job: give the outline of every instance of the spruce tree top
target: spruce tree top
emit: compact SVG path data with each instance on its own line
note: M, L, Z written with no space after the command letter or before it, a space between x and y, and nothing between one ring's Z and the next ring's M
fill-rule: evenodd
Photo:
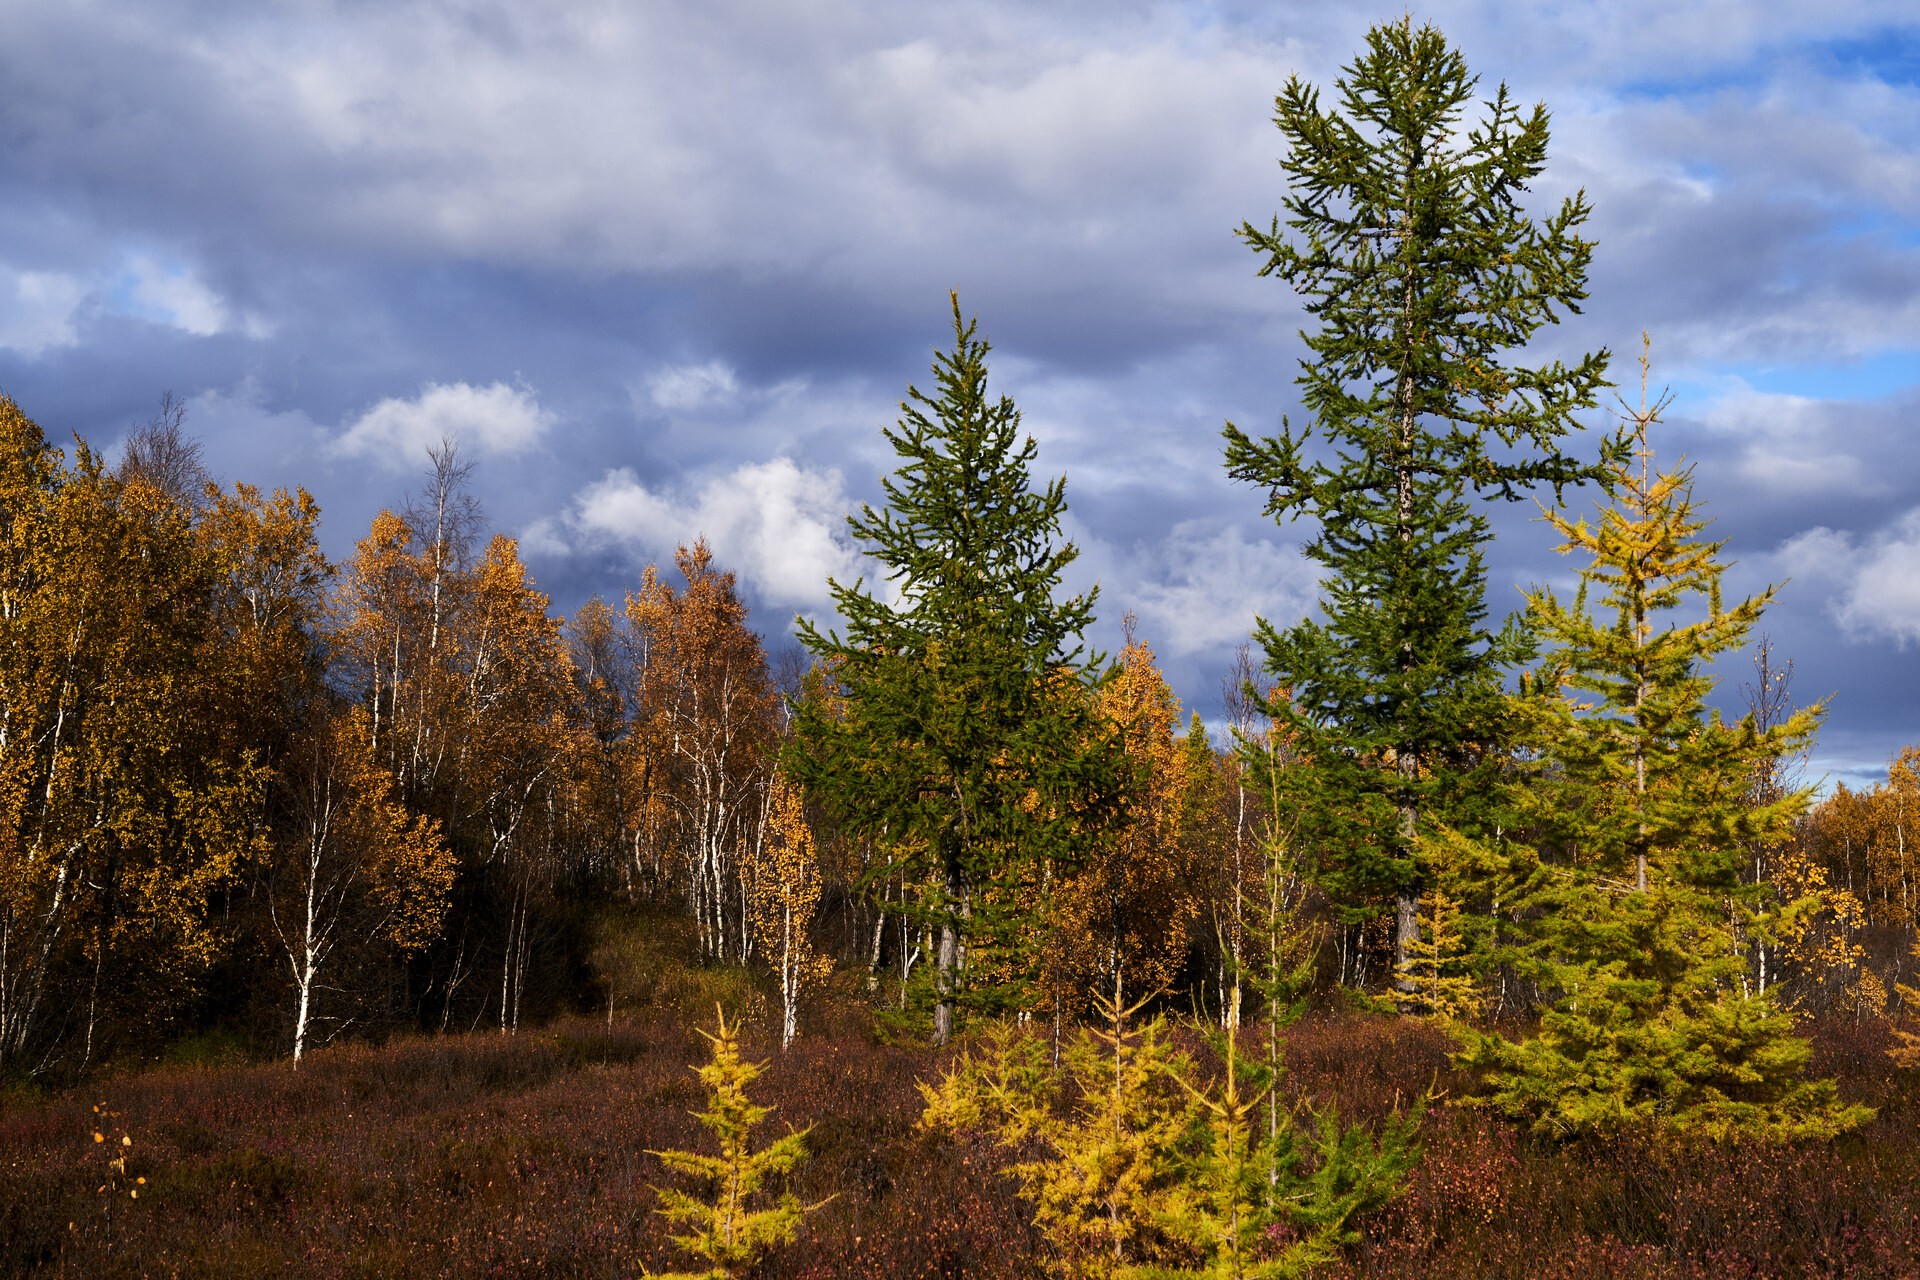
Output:
M1301 334L1312 356L1300 361L1303 405L1339 452L1338 463L1308 462L1301 447L1314 432L1287 431L1258 447L1230 425L1234 469L1270 487L1269 513L1342 511L1393 500L1402 469L1514 498L1529 484L1563 486L1604 478L1598 466L1563 455L1556 444L1606 384L1607 351L1587 354L1571 367L1557 360L1534 366L1509 363L1504 356L1584 301L1592 244L1577 233L1591 211L1580 191L1542 225L1528 217L1518 201L1544 167L1550 128L1544 104L1523 115L1503 84L1486 106L1482 123L1463 130L1462 113L1479 83L1439 31L1404 20L1370 30L1367 51L1335 82L1341 108L1323 111L1318 90L1292 76L1276 101L1275 122L1287 139L1286 235L1277 216L1266 231L1244 222L1239 235L1267 259L1260 271L1293 285L1319 329Z
M1544 164L1549 131L1543 106L1522 114L1502 86L1471 128L1462 117L1478 83L1438 31L1403 21L1370 30L1365 51L1336 83L1338 106L1323 110L1319 93L1293 76L1276 101L1275 121L1287 141L1285 219L1239 232L1263 260L1261 271L1290 283L1314 322L1298 382L1311 424L1258 441L1227 424L1228 472L1266 489L1268 514L1317 523L1303 554L1323 567L1324 620L1258 628L1268 667L1287 696L1269 707L1302 741L1313 767L1275 785L1303 787L1301 836L1321 885L1345 908L1365 912L1383 891L1399 898L1401 941L1411 936L1420 875L1414 834L1424 814L1467 829L1492 825L1489 768L1512 737L1503 677L1530 652L1519 627L1488 627L1483 550L1491 526L1476 497L1512 500L1530 488L1606 479L1605 466L1563 453L1560 442L1605 384L1606 351L1531 366L1512 358L1544 326L1579 308L1593 246L1577 234L1589 211L1582 194L1537 225L1519 203Z
M1052 595L1078 552L1072 542L1056 544L1065 507L1065 478L1056 478L1038 493L1030 485L1037 445L1019 434L1020 415L1010 397L989 398L986 357L991 348L973 320L964 320L953 293L954 349L935 353L936 398L910 385L899 423L883 433L901 461L895 475L882 480L886 503L880 511L867 504L848 521L850 530L898 586L899 604L890 604L864 591L864 583L829 582L836 605L847 623L846 639L821 635L808 620L800 623L801 637L813 652L846 660L875 650L903 657L920 657L935 643L994 643L1027 670L1070 666L1087 673L1102 661L1084 655L1079 636L1092 619L1097 590L1056 603Z

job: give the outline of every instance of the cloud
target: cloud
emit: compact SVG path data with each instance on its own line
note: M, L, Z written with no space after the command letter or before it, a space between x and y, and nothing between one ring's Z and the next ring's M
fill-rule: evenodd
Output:
M689 410L732 401L739 389L733 370L722 361L710 360L703 363L665 367L654 374L645 383L654 405L666 410Z
M949 287L996 342L994 373L1041 444L1040 478L1068 475L1077 590L1100 578L1103 628L1129 605L1194 697L1258 615L1296 617L1312 594L1294 530L1259 517L1260 494L1223 478L1217 433L1223 417L1261 434L1298 412L1301 300L1232 235L1243 218L1263 227L1287 195L1271 103L1291 71L1328 92L1372 18L1353 6L1091 0L933 7L879 3L672 5L442 3L235 5L218 0L101 0L9 10L0 61L12 108L0 139L0 383L47 422L104 439L145 418L164 387L192 398L214 469L234 478L310 484L342 540L420 471L423 448L451 425L469 435L478 495L501 526L522 530L559 607L630 585L632 569L705 529L722 561L795 607L823 607L825 574L853 565L839 522L897 463L879 434L909 382L925 387ZM1583 187L1593 203L1594 271L1586 311L1535 337L1541 361L1611 345L1623 383L1635 334L1652 332L1659 375L1684 387L1658 448L1696 460L1699 493L1746 582L1794 535L1824 529L1831 580L1800 579L1767 620L1805 654L1804 676L1837 698L1834 716L1910 733L1916 699L1896 696L1901 609L1858 578L1920 500L1920 218L1912 0L1850 0L1785 10L1756 0L1550 0L1530 7L1436 0L1419 14L1448 33L1482 81L1553 110L1550 161L1525 201L1538 214ZM1562 568L1527 504L1497 513L1491 606Z
M147 255L134 255L127 262L127 277L120 291L131 314L165 324L196 336L209 336L222 332L229 324L228 309L223 300L187 268L164 265Z
M1920 642L1920 508L1913 508L1886 527L1863 538L1822 526L1807 530L1780 546L1777 560L1791 572L1829 590L1828 612L1854 640L1889 639L1904 649L1909 642Z
M812 471L785 457L741 466L706 482L693 492L676 494L650 488L629 468L618 468L578 492L572 510L560 521L546 521L536 529L534 544L546 551L614 546L653 563L668 561L677 546L705 536L720 567L736 571L766 605L830 611L829 577L850 584L862 571L861 561L845 533L845 515L851 505L838 470Z
M1189 520L1175 525L1164 540L1142 551L1133 568L1136 583L1127 597L1146 623L1141 632L1171 656L1186 656L1237 644L1251 636L1256 618L1264 618L1278 626L1290 625L1312 610L1318 595L1318 573L1293 547L1261 539L1248 539L1240 528L1208 520Z
M556 415L541 407L532 389L496 382L481 388L462 382L450 384L431 383L415 399L386 398L364 413L333 442L330 451L338 457L369 457L391 471L418 470L427 450L449 437L484 454L513 455L524 453L538 444L554 424Z
M0 264L0 346L30 357L37 356L50 349L71 346L78 340L73 319L86 294L85 286L76 278L62 273L33 271L15 272Z

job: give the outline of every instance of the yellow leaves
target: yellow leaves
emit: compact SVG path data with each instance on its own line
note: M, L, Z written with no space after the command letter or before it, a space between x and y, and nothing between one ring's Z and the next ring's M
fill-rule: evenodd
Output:
M1102 718L1119 730L1133 776L1130 814L1084 865L1063 877L1056 898L1056 935L1049 960L1054 980L1081 989L1108 987L1117 966L1130 987L1150 990L1171 981L1182 964L1200 908L1199 886L1184 838L1193 788L1206 784L1175 734L1180 707L1146 644L1129 639L1116 672L1097 694Z
M1447 1021L1476 1017L1485 1005L1472 969L1471 949L1461 930L1462 902L1434 886L1420 899L1420 935L1408 944L1406 959L1396 969L1396 975L1408 984L1405 989L1396 988L1391 997L1402 1012L1421 1013Z
M750 924L765 959L780 980L783 999L783 1048L797 1031L797 1007L806 992L824 982L832 973L832 958L816 952L808 936L824 886L813 834L807 821L801 793L779 772L770 780L761 841L751 849L741 874L748 891Z
M208 919L210 902L260 849L257 828L266 776L237 710L249 701L219 584L227 559L192 521L197 508L147 483L110 476L83 445L70 468L9 401L0 407L0 432L19 453L0 466L0 590L8 626L0 640L0 689L5 689L6 733L0 741L0 897L33 936L17 933L0 958L0 986L23 997L0 1006L0 1061L20 1050L39 1000L32 989L58 976L25 956L61 956L111 972L121 956L139 955L140 972L157 977L129 1012L158 1023L220 951L219 932ZM105 927L87 931L76 948L60 949L72 917L96 910Z
M1846 869L1846 878L1859 886L1860 896L1872 905L1875 922L1910 926L1920 922L1920 747L1908 746L1890 762L1887 780L1863 791L1850 790L1843 784L1808 815L1805 832L1812 854L1829 866Z
M1920 987L1906 984L1897 984L1896 989L1907 1026L1896 1027L1893 1032L1894 1042L1888 1049L1889 1056L1896 1066L1911 1069L1920 1069L1920 1034L1908 1029L1920 1016ZM1910 951L1910 960L1920 963L1920 937L1916 937Z

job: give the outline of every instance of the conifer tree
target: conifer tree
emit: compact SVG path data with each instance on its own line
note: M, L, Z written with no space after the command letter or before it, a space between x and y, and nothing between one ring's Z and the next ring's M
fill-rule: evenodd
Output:
M1271 274L1292 285L1315 323L1297 381L1311 425L1258 441L1227 425L1228 471L1267 490L1269 515L1317 523L1305 554L1323 568L1325 621L1258 625L1267 668L1291 694L1270 709L1284 717L1311 764L1270 778L1302 812L1300 839L1324 890L1355 919L1394 902L1398 961L1417 932L1417 828L1423 813L1470 824L1493 791L1484 766L1508 737L1501 675L1528 652L1517 628L1488 626L1482 549L1490 528L1476 498L1516 499L1532 486L1562 487L1598 478L1599 468L1562 453L1561 441L1604 384L1606 352L1529 367L1511 354L1582 301L1592 245L1577 234L1590 209L1580 193L1539 224L1519 204L1546 161L1549 116L1542 105L1524 113L1501 86L1474 127L1461 119L1478 82L1439 31L1404 20L1370 30L1366 50L1336 83L1340 105L1324 110L1317 90L1292 77L1275 103L1291 185L1285 221L1239 229Z
M671 1189L659 1190L662 1214L689 1231L673 1238L676 1244L711 1264L704 1272L668 1274L662 1280L730 1280L755 1263L769 1246L793 1241L805 1213L820 1206L803 1206L790 1190L782 1194L772 1208L754 1209L748 1206L769 1177L786 1173L806 1157L806 1130L788 1133L758 1152L751 1150L750 1133L766 1116L770 1108L751 1102L745 1091L762 1068L741 1059L737 1027L729 1027L719 1009L715 1034L699 1033L712 1044L711 1060L696 1070L709 1092L709 1108L695 1115L715 1137L720 1149L716 1156L680 1151L652 1151L671 1169L704 1180L712 1193L708 1201Z
M1481 1002L1471 954L1461 925L1462 903L1441 887L1433 886L1422 901L1420 934L1408 946L1408 957L1398 971L1402 982L1394 997L1401 1010L1422 1013L1445 1019L1468 1017L1480 1012Z
M910 387L897 428L884 433L901 461L895 476L882 481L888 504L848 518L852 532L896 586L892 604L866 591L864 582L830 584L846 637L800 620L801 641L834 673L840 716L801 702L785 767L853 836L882 840L898 857L895 870L923 891L914 909L936 931L934 1040L943 1044L951 1032L969 946L1013 946L1024 894L986 892L1050 862L1072 865L1101 836L1123 782L1118 749L1091 696L1103 661L1081 647L1097 592L1056 601L1054 594L1078 549L1057 539L1065 503L1063 478L1035 492L1029 477L1037 446L1019 435L1019 414L1010 398L987 395L987 344L954 299L954 349L935 357L936 397Z
M989 1037L987 1053L967 1056L934 1087L920 1086L928 1105L920 1125L928 1130L985 1131L1018 1157L1004 1168L1033 1208L1034 1224L1055 1245L1050 1270L1065 1277L1115 1278L1138 1275L1147 1263L1164 1259L1169 1242L1158 1226L1178 1177L1179 1146L1190 1129L1195 1109L1175 1083L1192 1065L1169 1040L1162 1018L1130 1025L1146 1001L1123 1007L1116 994L1096 1001L1104 1026L1089 1027L1063 1047L1061 1068L1053 1066L1044 1040L1004 1023ZM1075 1094L1075 1105L1064 1112L1057 1106L1061 1092Z
M1007 1023L990 1032L984 1052L968 1053L934 1086L921 1086L928 1105L920 1126L935 1131L987 1133L1016 1158L1005 1167L1033 1208L1035 1224L1055 1246L1050 1268L1058 1275L1113 1280L1234 1280L1298 1276L1358 1237L1354 1218L1391 1200L1415 1159L1423 1106L1389 1119L1377 1135L1358 1125L1342 1126L1334 1110L1279 1106L1277 1126L1263 1123L1274 1108L1281 1071L1241 1059L1231 1033L1208 1037L1222 1067L1218 1083L1205 1083L1192 1060L1169 1042L1162 1018L1131 1025L1146 1001L1124 1008L1116 994L1096 1001L1104 1026L1089 1027L1067 1045L1055 1066L1043 1039ZM1283 1248L1273 1249L1275 1226L1295 1233Z
M1642 407L1628 416L1638 453L1614 471L1615 503L1592 522L1547 513L1569 550L1591 557L1570 605L1544 589L1529 594L1531 619L1551 649L1526 698L1531 734L1544 759L1529 801L1539 838L1530 908L1535 945L1529 971L1551 1000L1535 1037L1521 1042L1470 1031L1467 1061L1486 1075L1493 1106L1554 1135L1650 1126L1715 1136L1743 1133L1771 1139L1827 1136L1862 1123L1870 1112L1838 1103L1832 1082L1803 1079L1809 1050L1771 994L1746 993L1737 929L1767 909L1764 886L1742 885L1740 867L1753 844L1785 838L1810 793L1800 788L1756 804L1748 784L1758 763L1805 747L1823 708L1805 708L1762 730L1751 714L1729 725L1706 702L1714 683L1704 664L1743 645L1774 589L1727 606L1721 598L1722 543L1707 540L1688 468L1656 473L1647 434L1667 401L1646 404L1644 354Z

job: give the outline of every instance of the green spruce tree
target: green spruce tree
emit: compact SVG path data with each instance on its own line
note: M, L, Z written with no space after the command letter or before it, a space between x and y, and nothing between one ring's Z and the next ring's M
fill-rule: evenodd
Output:
M888 505L849 517L851 530L896 586L897 602L886 602L855 584L831 583L846 637L800 620L799 635L837 681L837 718L800 703L786 766L853 836L880 840L897 856L892 869L922 890L915 908L936 933L934 1041L945 1043L968 983L967 950L992 948L999 973L1018 975L1025 893L1041 867L1080 860L1113 815L1124 777L1118 744L1091 697L1103 661L1081 647L1097 592L1056 601L1054 595L1077 548L1057 541L1065 503L1063 478L1036 492L1029 481L1037 446L1019 433L1019 413L1009 398L988 396L985 341L952 299L955 346L935 357L936 397L910 387L897 428L885 432L901 463L884 485ZM988 1001L1011 985L1003 983L971 994Z
M1478 82L1439 31L1404 20L1369 31L1366 50L1337 82L1339 106L1323 110L1318 91L1292 77L1275 103L1291 186L1282 221L1239 234L1266 261L1260 271L1292 284L1315 323L1298 381L1311 425L1258 441L1227 425L1228 471L1267 490L1269 515L1316 523L1304 553L1323 568L1324 620L1258 628L1266 663L1287 695L1271 708L1288 722L1310 764L1269 777L1301 812L1300 842L1322 887L1353 920L1395 905L1397 962L1406 963L1424 878L1416 847L1423 814L1470 826L1483 820L1495 762L1509 735L1502 675L1529 652L1519 629L1488 625L1482 548L1490 533L1479 499L1515 499L1536 485L1560 489L1599 477L1600 467L1562 453L1561 441L1605 384L1605 351L1565 363L1519 364L1513 354L1582 300L1592 245L1577 234L1590 210L1580 194L1540 224L1519 203L1545 164L1549 132L1544 106L1523 113L1501 86L1476 126L1462 120Z
M1553 1136L1651 1127L1718 1137L1739 1133L1775 1140L1827 1136L1862 1123L1870 1112L1838 1102L1832 1082L1804 1079L1809 1050L1771 994L1748 990L1741 931L1765 925L1767 887L1741 883L1741 862L1754 844L1787 839L1811 792L1799 788L1756 802L1749 784L1759 764L1806 748L1823 709L1804 708L1763 729L1751 714L1730 724L1706 704L1714 683L1706 664L1745 643L1774 589L1726 606L1721 597L1722 543L1706 539L1689 469L1656 472L1647 434L1667 401L1646 404L1644 354L1642 407L1628 416L1638 453L1615 468L1615 503L1592 522L1547 514L1569 551L1590 557L1571 604L1542 589L1529 594L1530 616L1550 650L1526 697L1528 736L1540 758L1525 804L1534 846L1519 848L1516 880L1533 885L1523 923L1531 937L1520 965L1550 1001L1535 1036L1520 1041L1469 1031L1466 1062L1486 1077L1490 1104Z

